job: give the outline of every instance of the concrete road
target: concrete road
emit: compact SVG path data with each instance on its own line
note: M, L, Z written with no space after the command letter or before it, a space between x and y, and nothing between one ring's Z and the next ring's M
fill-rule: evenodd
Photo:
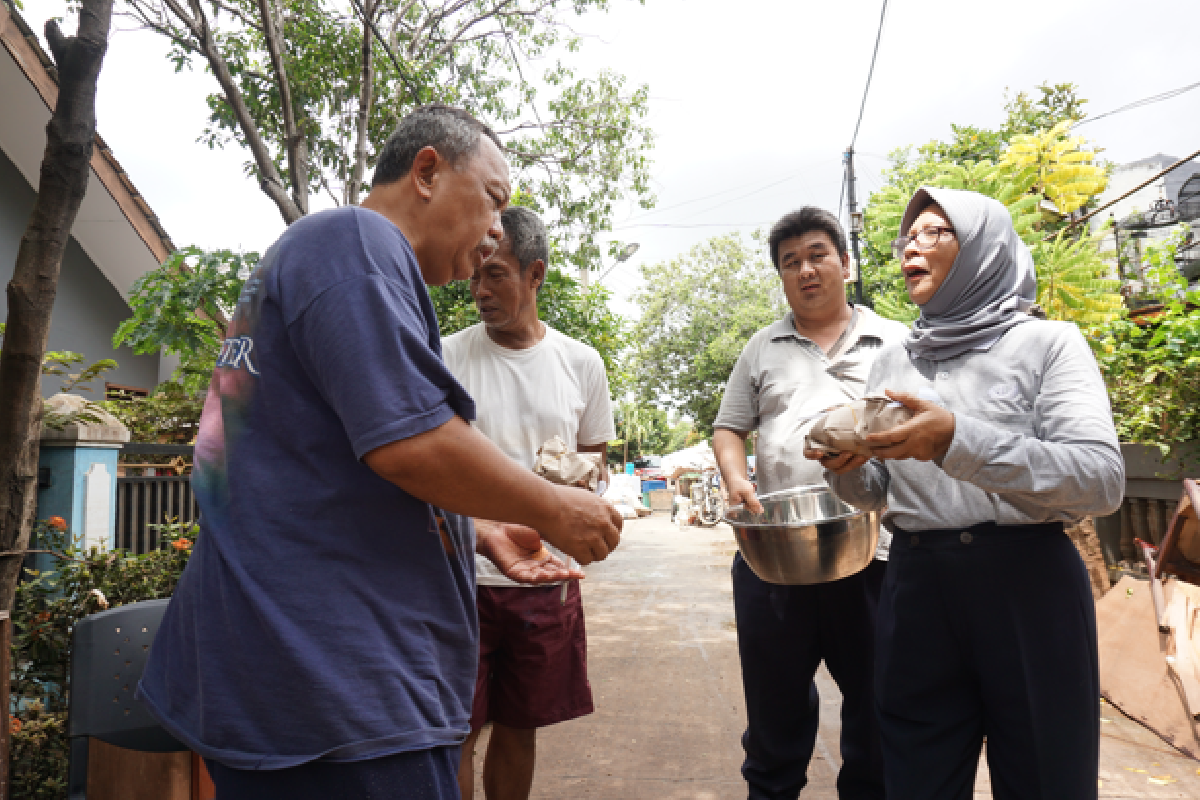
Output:
M589 670L597 709L593 715L543 730L539 735L538 767L532 797L538 800L586 798L609 800L746 800L746 790L739 771L742 758L740 737L745 725L729 569L736 547L729 527L676 529L663 515L628 522L621 547L605 562L589 567L583 586L589 645ZM1104 706L1100 797L1105 798L1200 798L1200 764L1184 757L1112 707ZM840 694L823 667L817 678L822 701L820 734L802 800L831 800L837 797L834 783L840 760L838 756ZM986 766L982 763L975 797L991 798ZM482 781L477 780L476 798L483 798ZM486 748L486 731L478 752Z

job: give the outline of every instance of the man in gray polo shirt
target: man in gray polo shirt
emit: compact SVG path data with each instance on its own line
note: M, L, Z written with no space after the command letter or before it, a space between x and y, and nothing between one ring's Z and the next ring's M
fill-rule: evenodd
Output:
M803 457L804 437L815 416L828 407L860 398L875 356L884 344L901 341L907 330L903 324L881 318L868 308L848 305L844 294L851 267L844 233L833 214L810 206L784 216L773 228L767 241L791 310L783 319L757 332L744 349L729 380L714 427L714 449L732 503L747 502L754 510L760 506L746 472L745 441L751 431L758 430L757 475L763 494L805 485L824 483L822 466ZM819 700L813 679L822 659L842 692L841 769L836 783L841 800L884 798L882 763L872 687L875 615L890 536L882 531L877 559L861 573L835 582L811 586L780 586L761 581L738 554L732 568L735 609L748 723L742 742L747 755L742 768L751 800L795 800L807 782L806 771L817 739Z

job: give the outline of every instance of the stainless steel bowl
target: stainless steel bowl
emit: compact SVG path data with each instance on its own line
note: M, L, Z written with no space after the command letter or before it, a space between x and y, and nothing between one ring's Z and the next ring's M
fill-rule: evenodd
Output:
M841 501L824 484L796 488L759 496L764 512L755 515L742 505L731 507L723 518L733 529L741 554L757 576L766 582L787 585L803 585L825 583L853 575L868 566L875 554L879 532L878 514L861 511Z

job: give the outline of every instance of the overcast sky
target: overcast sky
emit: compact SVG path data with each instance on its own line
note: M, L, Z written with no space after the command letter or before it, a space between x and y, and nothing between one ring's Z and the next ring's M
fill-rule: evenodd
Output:
M618 295L618 309L637 283L637 265L667 260L710 236L736 230L748 233L796 207L810 203L836 210L841 182L841 153L851 140L880 16L879 0L742 0L734 3L709 0L612 0L613 9L572 23L588 39L572 61L586 72L610 67L651 88L651 125L657 137L652 170L657 209L621 208L612 236L642 248L606 280ZM1104 113L1138 99L1200 81L1200 63L1195 58L1200 6L1195 0L1170 0L1144 5L1108 0L1009 0L1003 4L939 0L891 0L858 142L861 199L878 186L885 155L895 147L950 136L950 123L995 127L1003 121L1004 90L1031 89L1043 81L1076 83L1092 114ZM276 208L242 172L246 156L240 150L213 151L196 142L207 116L204 98L216 85L204 71L175 75L166 57L165 41L152 33L124 30L114 35L102 73L98 105L99 130L177 244L264 250L284 229ZM1175 99L1099 120L1080 129L1119 164L1161 152L1180 157L1200 148L1200 95L1200 88ZM66 7L60 0L25 0L24 16L36 30Z

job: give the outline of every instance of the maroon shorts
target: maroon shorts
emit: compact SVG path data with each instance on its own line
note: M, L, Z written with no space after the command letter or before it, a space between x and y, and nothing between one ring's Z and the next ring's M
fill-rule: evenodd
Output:
M535 588L478 586L477 599L480 627L480 658L471 722L475 729L490 721L514 728L529 729L542 727L586 715L594 710L586 669L586 638L580 588L577 581L570 581L564 604L561 585Z

